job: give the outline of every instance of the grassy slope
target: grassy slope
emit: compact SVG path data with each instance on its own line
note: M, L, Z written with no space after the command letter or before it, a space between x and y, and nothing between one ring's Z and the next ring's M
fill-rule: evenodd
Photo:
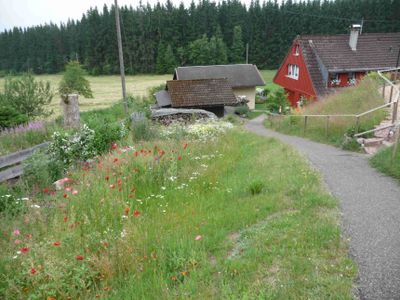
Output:
M388 148L386 148L379 152L371 158L371 165L376 168L383 173L393 177L399 180L400 180L400 151L398 150L395 157L394 161L392 161L393 146Z
M336 201L323 190L318 175L291 149L271 139L265 139L235 130L215 143L191 142L185 151L182 143L157 141L157 147L165 150L167 155L156 165L152 154L115 153L92 171L72 174L79 194L65 199L59 192L52 201L59 209L31 209L24 218L2 218L1 223L2 232L8 233L19 227L23 243L16 247L13 236L1 235L0 269L5 279L0 282L0 293L6 298L27 298L27 293L40 294L39 286L44 289L41 298L52 296L92 299L96 294L111 299L257 299L351 299L352 282L356 274L355 266L349 259L340 235ZM265 186L262 193L252 196L248 188L255 182L262 182ZM17 248L28 245L30 252L12 260ZM31 267L39 269L35 277L28 274ZM122 219L126 207L130 207L129 218ZM138 147L153 149L155 143L148 143ZM142 214L137 219L131 214L135 208ZM92 282L90 294L82 287ZM75 255L84 255L84 261L75 261ZM53 241L61 241L60 248L52 246ZM22 237L28 232L34 236L28 240ZM121 178L121 192L118 192L117 180ZM6 289L8 279L14 290ZM177 176L177 180L171 181L169 176ZM127 237L120 237L124 230ZM202 240L194 240L200 234ZM179 154L183 160L176 160Z
M344 89L344 90L323 100L317 102L311 103L304 109L297 114L358 114L383 104L383 100L378 91L377 83L373 79L366 78L358 86ZM337 146L341 144L344 134L350 129L355 127L355 118L332 117L329 121L329 133L326 137L326 118L309 118L307 128L306 137L320 142L332 144ZM304 119L297 117L288 117L280 121L270 122L266 121L266 125L282 132L289 134L303 136L304 132ZM371 129L375 125L379 124L386 115L386 111L382 110L361 118L360 123L360 129L363 130Z

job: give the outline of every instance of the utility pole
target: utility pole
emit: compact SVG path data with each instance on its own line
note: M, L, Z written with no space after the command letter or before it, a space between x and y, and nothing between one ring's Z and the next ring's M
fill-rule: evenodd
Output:
M115 13L116 25L117 33L118 49L119 53L120 71L121 76L122 92L123 98L124 110L127 117L128 115L128 106L126 92L125 74L124 63L122 46L121 31L120 24L119 9L118 5L117 0L115 0Z
M246 64L248 64L249 50L249 45L250 44L246 43Z

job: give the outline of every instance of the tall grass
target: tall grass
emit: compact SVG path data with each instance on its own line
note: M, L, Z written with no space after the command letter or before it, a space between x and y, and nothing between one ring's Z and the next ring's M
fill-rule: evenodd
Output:
M328 298L351 299L352 282L357 270L349 259L338 227L337 202L321 189L320 179L296 153L274 140L268 140L238 131L231 131L219 139L206 142L162 141L137 143L134 148L123 148L103 157L88 168L70 174L66 188L61 191L45 190L43 198L26 201L26 214L16 218L3 215L0 220L2 231L0 242L0 298L9 299L29 298L38 299L53 297L60 299L93 299L99 297L111 299L179 299L185 298L208 299L324 299ZM255 182L263 186L255 194L251 192Z
M319 101L313 102L308 105L301 111L296 113L296 115L312 115L359 114L381 105L385 102L378 91L378 82L372 78L366 77L357 86L347 88L333 95ZM308 117L306 131L304 131L304 118L296 116L285 116L276 120L270 119L265 125L284 133L295 135L304 136L313 140L338 146L342 145L346 133L350 135L356 130L356 119L352 117L330 117L327 130L327 118L322 118ZM360 118L359 128L359 132L371 129L382 121L388 114L387 110L383 109Z
M386 148L380 151L375 155L372 157L370 161L372 166L379 170L380 171L385 174L393 177L399 180L400 180L400 150L397 151L393 160L393 145L392 147Z

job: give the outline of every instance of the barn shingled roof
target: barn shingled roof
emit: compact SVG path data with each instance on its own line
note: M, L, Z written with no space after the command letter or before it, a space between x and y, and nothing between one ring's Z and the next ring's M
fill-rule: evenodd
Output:
M174 79L181 80L209 79L222 78L226 78L231 86L232 88L239 87L250 87L266 85L256 66L251 64L234 64L232 65L219 65L199 66L179 67L175 69Z
M376 70L395 67L400 43L400 32L395 33L366 33L359 35L357 44L356 51L352 51L349 45L349 34L345 34L325 36L300 36L299 38L302 43L311 41L316 53L323 63L329 72L343 72Z
M208 107L224 105L233 105L238 103L230 85L227 80L223 78L218 79L210 79L188 80L177 80L167 81L167 88L170 95L172 104L171 106L175 108L184 107L196 107L203 106Z

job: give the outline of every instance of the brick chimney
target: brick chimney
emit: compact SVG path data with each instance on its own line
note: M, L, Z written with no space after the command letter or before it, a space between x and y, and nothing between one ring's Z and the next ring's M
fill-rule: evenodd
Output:
M350 29L350 32L349 45L352 51L356 51L357 49L358 36L359 36L361 28L361 25L357 24L353 24Z

